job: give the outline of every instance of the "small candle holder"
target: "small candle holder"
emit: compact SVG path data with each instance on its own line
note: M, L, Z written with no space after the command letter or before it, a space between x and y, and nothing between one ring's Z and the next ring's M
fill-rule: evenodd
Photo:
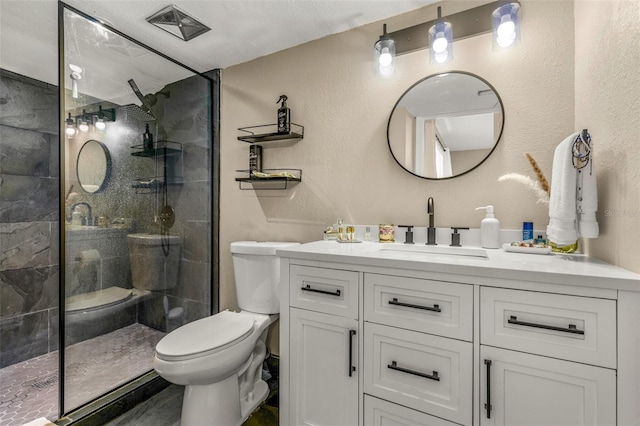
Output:
M395 228L393 224L380 224L379 227L379 242L386 243L393 243L395 242L394 237L394 230Z

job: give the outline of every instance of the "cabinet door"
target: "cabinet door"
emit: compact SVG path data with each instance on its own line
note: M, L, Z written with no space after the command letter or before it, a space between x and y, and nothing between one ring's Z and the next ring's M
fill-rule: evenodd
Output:
M598 425L616 425L616 379L615 370L581 364L501 349L481 346L481 425L555 426ZM486 408L490 403L490 411Z
M358 424L358 376L359 372L358 359L358 321L350 319L292 308L290 318L290 405L291 409L290 418L293 425L329 426Z

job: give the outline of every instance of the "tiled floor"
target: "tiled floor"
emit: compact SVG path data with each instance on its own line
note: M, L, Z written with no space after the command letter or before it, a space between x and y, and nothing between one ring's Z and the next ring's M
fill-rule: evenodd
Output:
M166 389L105 425L106 426L179 426L184 386L171 385ZM267 366L271 377L267 381L271 392L265 403L260 406L246 421L242 426L277 426L279 421L278 408L279 404L278 393L278 359L270 356L267 360Z
M101 336L70 346L66 349L65 386L65 409L71 410L152 369L152 362L156 344L166 334L140 324L134 324ZM18 426L40 417L56 420L58 408L58 351L51 353L0 369L0 426Z

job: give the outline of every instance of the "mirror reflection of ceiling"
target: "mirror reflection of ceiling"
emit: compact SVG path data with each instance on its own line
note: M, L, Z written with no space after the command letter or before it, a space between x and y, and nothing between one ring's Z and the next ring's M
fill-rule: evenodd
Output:
M276 0L265 1L245 0L173 0L169 2L158 0L68 0L64 2L107 23L135 39L200 72L222 69L301 44L432 4L436 0L398 0L390 1L368 0L308 0L304 1ZM57 68L57 0L30 1L20 0L0 0L0 67L21 74L52 84L58 85ZM146 18L169 4L174 4L213 29L187 43L146 22ZM106 42L99 54L85 55L93 68L111 68L118 58L128 60L142 54L137 48ZM167 81L174 77L170 74L162 77L154 74L157 70L148 69L143 72L150 74L150 82L145 81L142 75L132 76L143 93L148 93L158 86L158 81ZM117 98L117 94L107 98L96 93L88 92L84 94L103 99ZM122 96L131 89L122 86ZM87 67L88 63L78 65Z
M415 117L419 117L427 119L436 119L436 126L443 139L447 141L447 147L453 151L465 151L471 149L485 149L492 148L495 143L493 136L494 114L502 111L499 99L489 86L479 79L471 78L466 74L448 73L426 79L406 93L398 104L398 108L404 107ZM487 135L483 140L479 135ZM465 125L459 125L463 120Z

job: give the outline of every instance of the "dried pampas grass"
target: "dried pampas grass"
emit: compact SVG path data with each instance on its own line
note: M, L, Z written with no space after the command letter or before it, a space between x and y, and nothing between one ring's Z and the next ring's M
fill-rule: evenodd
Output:
M531 165L536 174L538 180L542 189L548 194L550 194L550 186L548 182L543 173L539 167L536 161L529 153L525 153L525 154Z
M518 182L524 185L530 189L535 193L538 198L537 203L541 203L549 206L549 200L548 183L546 191L540 181L532 179L528 176L523 175L515 173L509 173L498 178L499 182L510 180Z

